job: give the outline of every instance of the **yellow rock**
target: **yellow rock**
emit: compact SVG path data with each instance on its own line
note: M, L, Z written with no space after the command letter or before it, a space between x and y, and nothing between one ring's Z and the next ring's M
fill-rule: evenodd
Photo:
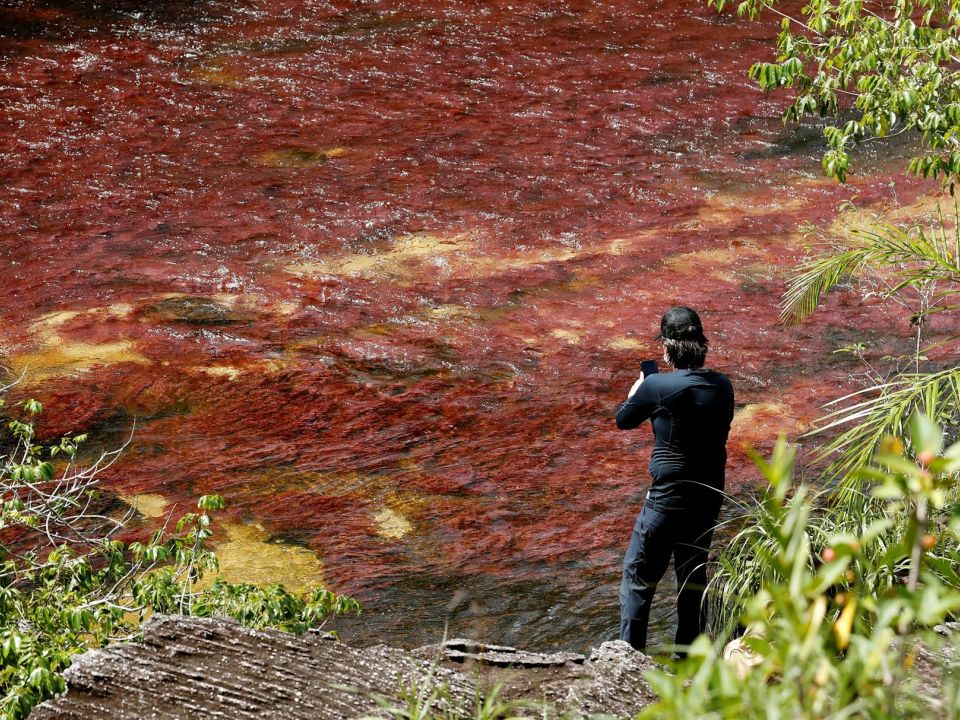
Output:
M469 319L471 320L480 319L481 313L475 309L463 305L449 304L445 304L427 309L427 315L433 319L442 320L456 320Z
M606 253L615 256L627 254L633 251L641 252L648 249L651 241L656 239L661 233L656 230L643 230L627 236L619 237L610 240L605 248L601 249Z
M489 307L477 307L455 304L444 304L430 307L408 317L412 321L426 320L441 323L450 321L460 325L466 322L477 322L481 323L496 321L517 310L519 306L508 304Z
M564 283L566 289L574 292L588 290L602 284L604 280L600 275L592 274L584 274L576 277Z
M66 310L48 313L31 322L30 326L35 338L34 348L25 352L11 354L11 364L15 374L26 373L23 382L28 385L50 378L84 372L94 367L125 362L149 364L149 360L137 351L134 343L129 340L117 340L101 343L76 342L63 338L61 328L75 319L87 315L109 315L122 318L132 310L127 304L117 304L104 307L95 307L84 311Z
M226 365L196 366L194 370L213 377L220 377L235 381L245 374L267 374L276 372L296 364L295 360L286 358L270 358L245 362L241 365Z
M288 267L289 272L299 275L334 275L361 276L365 275L380 276L400 280L407 279L417 270L428 264L433 272L442 272L442 261L458 253L468 253L474 245L470 236L463 233L444 236L427 233L415 233L396 238L390 249L384 252L367 254L357 253L311 263Z
M679 254L670 256L664 259L664 265L675 273L686 276L707 277L723 281L732 282L737 278L732 269L744 258L744 249L738 248L725 247Z
M577 345L581 342L582 336L581 332L573 330L561 328L557 328L550 332L551 336L557 339L562 340L572 345Z
M626 336L620 336L610 339L607 343L607 347L616 350L629 350L649 348L651 344L635 338Z
M300 303L292 301L279 301L273 304L274 311L277 315L286 316L294 315L300 307Z
M789 408L781 403L772 402L766 403L748 404L739 410L735 415L731 428L731 436L736 440L746 440L768 438L780 433L791 434L803 431L803 423L791 415Z
M333 497L352 496L365 499L383 497L388 491L389 477L367 474L355 471L311 471L288 467L277 467L264 470L248 483L251 487L275 493L293 491L314 493Z
M938 196L921 196L912 203L891 208L883 207L859 208L852 205L845 205L836 215L832 223L823 230L823 235L828 239L849 241L859 232L872 229L881 224L906 225L918 223L924 226L936 216ZM945 207L944 215L950 220L952 211L947 212Z
M321 164L328 160L345 156L350 152L342 146L319 150L293 149L268 151L260 154L258 160L260 164L273 167L290 168L298 168L314 166Z
M191 72L192 77L198 80L214 85L218 85L228 87L238 87L244 84L241 78L235 72L213 65L208 65L195 68Z
M85 372L95 367L126 362L141 364L149 364L149 360L136 351L134 343L128 340L121 340L97 344L67 341L56 335L44 338L44 348L33 352L14 354L11 359L13 368L17 374L26 371L24 382L29 384L50 378Z
M761 217L769 213L781 213L786 210L803 209L809 204L809 200L802 195L786 200L773 194L768 197L752 194L718 193L706 198L705 204L696 210L696 219L679 226L685 229L702 229L706 227L715 227L739 222L743 217Z
M163 517L167 514L169 503L164 496L157 494L139 494L130 496L122 495L119 497L132 508L145 517L150 518L156 518Z
M388 336L398 329L397 325L390 322L376 323L352 327L348 332L352 337L361 338L379 338Z
M313 552L302 547L269 541L269 535L261 524L241 524L220 522L215 525L216 535L225 532L227 538L216 543L214 548L220 565L219 575L229 582L238 583L270 584L277 583L284 585L290 592L301 592L323 585L322 564Z
M242 372L240 368L233 366L224 366L211 366L198 368L201 372L214 377L224 377L232 381L236 380L241 376Z
M383 538L401 540L413 530L412 524L399 512L389 508L385 508L378 513L373 517L377 527L376 533Z
M49 333L55 328L59 327L80 315L81 311L66 310L52 312L41 316L31 323L31 329L35 332L42 334Z
M401 283L434 281L438 278L455 277L484 277L543 264L569 261L593 250L563 246L528 249L513 253L498 253L492 256L486 254L480 244L478 234L469 232L446 234L421 232L396 237L389 248L378 252L348 254L311 262L288 266L286 271L298 276L359 276L381 278Z
M526 250L503 258L484 256L472 258L470 265L463 268L461 274L476 277L480 277L500 274L508 270L518 270L553 263L561 263L574 260L593 251L587 248L579 249L563 246L557 247L537 248Z
M117 303L106 306L103 310L110 315L117 318L126 318L133 312L134 308L131 304L125 303ZM98 309L93 309L86 312L96 312Z
M133 311L133 306L125 303L117 303L100 307L93 307L82 311L78 310L68 310L56 311L45 314L34 320L30 325L33 332L38 335L41 340L53 340L57 338L57 329L75 319L85 315L101 316L106 315L116 318L125 318Z

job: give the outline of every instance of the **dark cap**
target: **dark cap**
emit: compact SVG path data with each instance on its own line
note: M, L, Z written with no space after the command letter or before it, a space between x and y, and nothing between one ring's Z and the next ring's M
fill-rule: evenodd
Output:
M698 315L693 309L686 307L673 307L662 316L660 332L655 339L665 338L675 340L705 340L702 324Z

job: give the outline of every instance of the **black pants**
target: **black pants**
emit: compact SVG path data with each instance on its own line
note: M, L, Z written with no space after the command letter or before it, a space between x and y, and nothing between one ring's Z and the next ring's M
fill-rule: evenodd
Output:
M673 556L678 588L677 603L678 626L675 640L676 646L687 646L705 629L706 614L702 599L707 580L706 571L707 556L718 512L672 511L658 511L645 504L636 522L624 560L622 585L620 589L621 627L620 638L639 650L645 649L648 624L652 600L657 586Z

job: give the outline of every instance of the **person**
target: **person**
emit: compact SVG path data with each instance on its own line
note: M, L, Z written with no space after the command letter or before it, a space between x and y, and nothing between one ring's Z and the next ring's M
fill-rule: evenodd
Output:
M706 584L706 564L713 531L723 499L727 439L733 417L734 391L728 377L704 367L708 345L698 313L687 307L674 307L662 316L660 333L655 339L662 340L664 361L674 368L674 372L642 374L616 412L616 427L625 430L636 428L649 418L653 427L654 445L649 465L652 482L634 527L624 559L620 598L621 616L620 637L639 650L645 650L652 598L672 555L678 584L676 646L679 656L705 628L706 618L703 596Z

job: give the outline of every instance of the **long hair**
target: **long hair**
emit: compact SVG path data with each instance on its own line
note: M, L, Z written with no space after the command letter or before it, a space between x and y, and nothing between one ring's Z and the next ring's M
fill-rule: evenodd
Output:
M672 366L678 369L698 369L704 366L708 348L708 343L705 337L694 339L683 339L679 340L666 338L663 339L664 347L666 351L668 360Z

